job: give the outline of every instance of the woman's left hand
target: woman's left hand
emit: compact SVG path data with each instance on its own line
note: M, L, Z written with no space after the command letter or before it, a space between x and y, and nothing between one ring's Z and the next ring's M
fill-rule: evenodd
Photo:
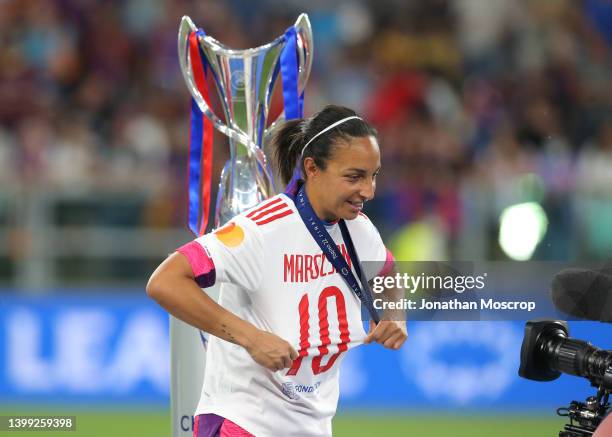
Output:
M376 342L382 345L386 348L396 350L400 348L407 339L407 330L405 321L386 321L382 320L377 324L370 320L370 327L368 335L364 338L364 344L369 344L373 342Z

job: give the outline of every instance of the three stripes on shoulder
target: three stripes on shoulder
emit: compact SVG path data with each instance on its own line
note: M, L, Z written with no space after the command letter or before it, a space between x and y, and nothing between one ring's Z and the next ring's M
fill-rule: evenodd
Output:
M261 226L279 219L294 213L293 211L283 198L279 196L269 201L264 202L262 206L258 207L245 216L250 219L258 225Z

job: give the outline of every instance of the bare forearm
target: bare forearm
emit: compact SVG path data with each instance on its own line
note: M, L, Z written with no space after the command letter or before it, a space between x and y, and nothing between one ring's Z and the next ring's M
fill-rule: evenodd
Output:
M220 338L244 347L248 347L252 337L258 331L253 325L241 319L218 304L199 288L195 281L187 276L160 274L156 270L147 286L147 294L167 311L174 316L193 326ZM164 263L159 268L164 269Z
M192 270L186 257L176 252L166 259L156 270L151 277L147 286L147 294L156 301L171 314L187 323L222 339L244 347L256 363L270 370L275 371L291 367L293 360L297 358L298 354L288 342L274 334L259 329L228 311L218 304L200 289L194 278Z

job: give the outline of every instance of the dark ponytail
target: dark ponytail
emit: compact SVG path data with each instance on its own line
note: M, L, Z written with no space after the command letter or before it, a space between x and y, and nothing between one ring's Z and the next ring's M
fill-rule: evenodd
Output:
M287 121L277 129L273 136L271 146L278 169L279 174L284 184L288 183L292 177L297 164L304 174L303 161L307 156L313 158L317 166L323 170L327 168L327 161L331 157L335 145L339 142L349 140L356 137L377 136L376 130L363 119L351 119L320 135L309 144L301 156L302 150L306 144L320 132L334 123L344 118L357 115L353 110L341 106L329 105L310 119L296 119Z
M274 134L272 140L272 148L274 155L274 159L277 165L279 174L284 184L288 183L292 176L299 157L301 152L300 145L304 144L304 134L303 127L306 122L304 119L293 119L286 122L279 127Z

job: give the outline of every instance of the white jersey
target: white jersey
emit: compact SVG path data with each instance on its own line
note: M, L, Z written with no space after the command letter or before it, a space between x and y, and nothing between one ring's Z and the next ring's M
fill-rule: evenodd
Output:
M219 303L234 314L261 329L275 334L289 342L299 354L290 369L273 372L257 364L242 347L212 336L209 340L202 393L195 415L213 413L229 419L256 436L330 436L332 431L331 422L336 410L339 393L339 366L346 352L362 343L366 334L363 327L360 302L328 261L302 221L291 198L281 194L234 218L225 226L190 243L192 250L181 250L190 260L199 284L204 288L215 282L223 282ZM361 261L379 261L380 268L391 260L377 230L365 215L361 214L355 219L346 223ZM347 261L351 264L338 224L333 224L326 227ZM198 249L206 261L195 259ZM367 273L370 278L379 272Z

